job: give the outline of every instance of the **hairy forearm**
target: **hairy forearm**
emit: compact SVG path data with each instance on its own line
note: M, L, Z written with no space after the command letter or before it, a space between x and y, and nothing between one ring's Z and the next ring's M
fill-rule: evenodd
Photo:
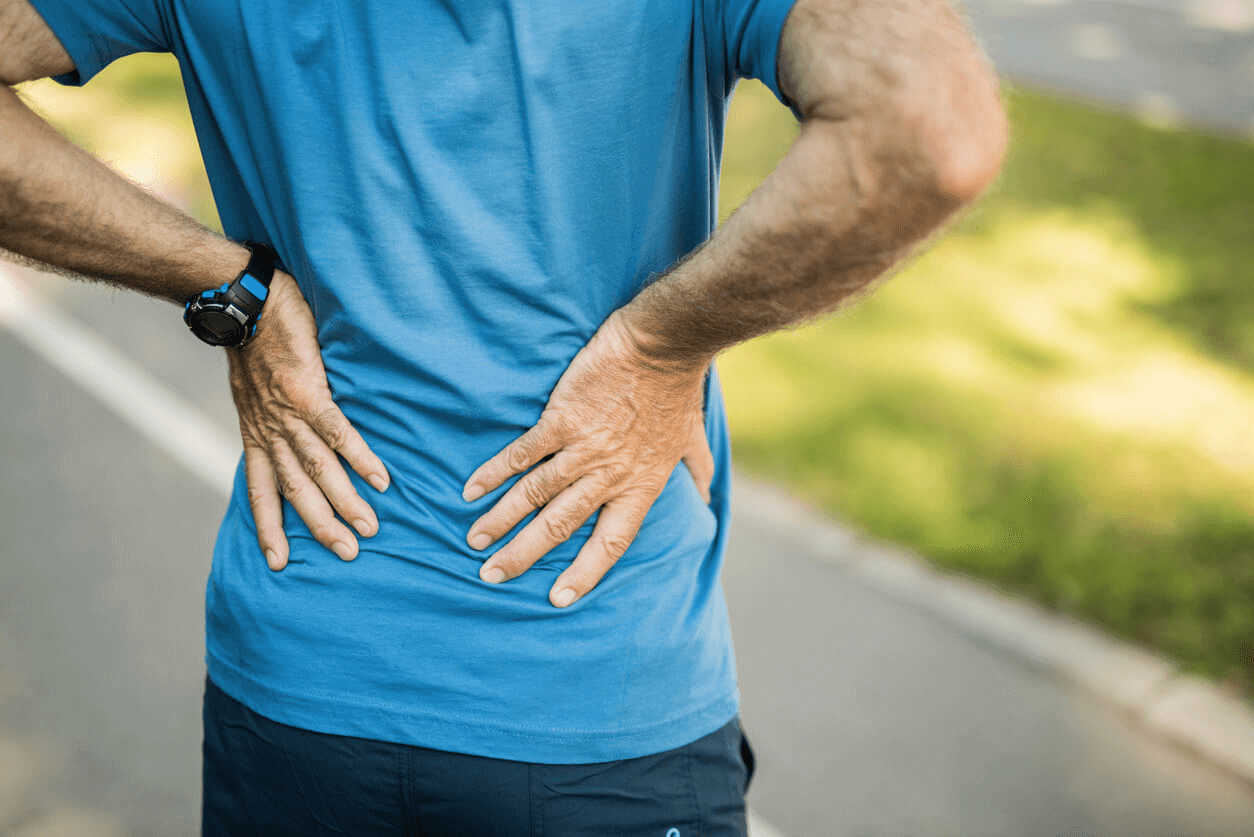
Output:
M641 352L657 361L704 366L720 351L742 341L810 319L841 306L893 268L993 180L1006 144L1006 127L995 77L946 0L799 0L785 30L781 48L781 83L804 117L800 134L778 167L709 240L636 297L623 311Z
M703 364L720 351L742 341L798 323L843 305L902 259L961 204L956 198L926 186L924 174L910 171L910 161L899 161L893 183L874 183L856 148L865 141L849 123L815 118L804 124L797 141L776 169L706 244L638 295L627 308L642 349L649 355Z
M178 302L217 285L241 270L248 260L248 250L203 227L177 209L152 196L68 141L25 105L11 88L0 84L0 248L41 263Z

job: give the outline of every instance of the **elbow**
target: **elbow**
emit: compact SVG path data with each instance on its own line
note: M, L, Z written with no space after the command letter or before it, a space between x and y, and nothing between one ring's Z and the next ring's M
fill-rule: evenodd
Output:
M1007 151L1010 130L995 76L981 68L975 72L961 74L943 88L932 87L905 109L905 120L912 130L906 133L913 136L914 154L929 175L927 179L940 195L959 205L973 201L993 183L999 174Z
M974 200L994 182L1002 167L1009 141L1009 127L1000 101L975 113L968 114L961 124L952 124L953 119L947 119L944 127L927 137L924 152L928 156L935 186L944 195L962 205Z

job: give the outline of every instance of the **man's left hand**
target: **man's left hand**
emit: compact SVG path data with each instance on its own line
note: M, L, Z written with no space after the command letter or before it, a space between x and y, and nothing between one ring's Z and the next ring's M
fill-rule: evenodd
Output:
M622 309L611 315L574 359L559 380L537 424L479 468L468 479L463 496L470 502L493 490L518 473L527 472L471 527L467 540L472 548L484 550L538 508L536 517L482 565L479 577L495 584L521 575L550 550L569 539L597 510L601 512L590 537L551 588L549 597L554 606L565 607L588 593L626 551L679 461L684 461L707 504L715 465L705 433L702 406L705 365L677 365L668 369L646 358L637 345Z

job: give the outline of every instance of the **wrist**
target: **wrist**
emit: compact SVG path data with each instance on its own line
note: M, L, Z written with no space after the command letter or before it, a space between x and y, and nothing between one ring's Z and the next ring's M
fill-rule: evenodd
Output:
M269 245L248 241L245 245L249 253L249 258L244 268L228 281L215 288L202 291L185 302L184 319L191 331L201 340L209 345L236 348L244 346L254 335L266 301L270 294L270 286L276 271L277 254Z
M610 319L615 320L631 350L642 364L663 372L674 374L692 373L703 374L715 358L717 352L681 339L675 339L673 327L668 327L644 305L638 299L615 311Z
M214 247L206 259L197 280L200 287L193 293L218 287L225 281L232 281L245 270L251 257L251 251L241 243L230 239L222 239L219 245Z
M232 281L245 269L251 256L250 251L240 243L206 231L205 240L184 243L189 245L169 258L169 263L165 270L169 286L161 295L182 306L189 300L206 291L212 290Z

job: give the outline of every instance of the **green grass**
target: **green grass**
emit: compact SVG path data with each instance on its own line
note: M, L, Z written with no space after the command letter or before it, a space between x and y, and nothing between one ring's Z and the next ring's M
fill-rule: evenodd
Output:
M819 324L747 343L721 358L738 463L876 536L910 545L942 567L968 573L1158 648L1195 670L1248 690L1254 675L1254 377L1254 147L1242 142L1148 128L1133 120L1018 90L1007 97L1015 134L1004 176L991 195L930 252L858 305ZM180 199L208 223L216 223L175 67L168 58L142 55L114 65L80 95L43 83L26 87L27 97L73 136L134 177ZM738 204L782 156L797 131L790 116L759 84L744 84L731 109L722 195L725 214Z
M1163 650L1196 671L1248 689L1254 670L1254 378L1254 148L1245 142L1149 128L1131 119L1016 90L1007 98L1015 135L1004 175L989 197L932 250L866 300L819 324L750 342L721 358L738 464L773 481L876 536L907 544L942 567L968 573ZM770 168L795 134L788 115L759 86L745 86L733 108L724 196L727 212ZM735 146L741 136L752 138L745 154Z

